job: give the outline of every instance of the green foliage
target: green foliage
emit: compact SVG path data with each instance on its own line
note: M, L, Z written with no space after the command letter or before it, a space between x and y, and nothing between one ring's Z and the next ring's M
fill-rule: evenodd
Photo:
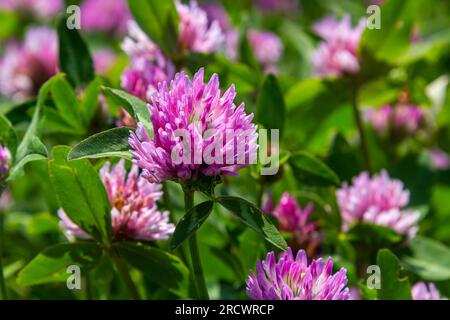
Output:
M275 76L273 75L269 75L265 78L260 90L257 102L256 121L261 124L267 129L280 129L280 139L284 133L285 111L285 104L281 89Z
M0 116L0 144L7 147L13 155L15 154L17 147L18 141L17 136L14 129L9 120L5 117L1 115Z
M54 81L51 87L50 94L55 107L49 107L45 108L45 126L49 132L60 133L78 136L85 135L88 131L93 120L99 104L99 99L101 80L97 77L88 84L81 97L78 97L74 89L67 80L62 78Z
M55 147L52 152L52 160L49 161L49 174L60 205L69 218L88 234L98 241L107 244L111 241L111 210L107 194L103 185L99 178L97 173L87 159L68 161L67 158L69 151L69 147Z
M217 52L192 52L183 47L179 38L180 21L174 1L127 0L134 20L177 71L183 70L190 77L203 67L206 78L218 73L221 93L233 85L236 89L235 106L245 103L245 113L255 115L253 122L266 129L280 129L279 170L275 176L260 176L261 163L240 169L237 176L201 177L184 183L206 193L195 192L195 206L186 212L183 203L183 189L176 181L163 181L163 195L156 203L158 212L169 212L170 222L177 226L171 240L135 241L112 229L112 211L117 203L109 199L98 172L106 161L126 160L126 169L132 165L129 142L130 128L116 128L116 119L122 107L153 136L150 104L121 89L121 74L137 60L121 51L122 33L68 29L62 16L43 19L22 10L0 13L0 40L6 44L0 55L15 74L1 77L0 92L0 143L12 152L12 165L6 183L6 196L0 195L0 263L8 293L11 299L127 299L133 293L149 299L189 299L198 297L195 280L201 273L189 271L197 259L203 267L210 298L215 299L247 299L244 280L270 250L307 249L309 258L332 256L335 269L346 268L349 288L359 288L362 299L411 299L411 285L420 282L435 282L443 297L450 297L450 170L434 166L429 150L437 148L450 155L450 88L449 83L450 5L436 0L385 0L381 6L381 29L365 29L357 51L360 72L319 77L311 60L323 39L314 32L314 24L324 17L350 15L353 26L363 17L368 17L366 1L302 1L301 10L285 12L260 10L254 1L220 1L229 15L231 28L226 34L226 46ZM360 133L355 120L354 102L361 113L373 175L385 169L390 176L401 181L409 192L408 204L402 209L421 212L417 236L410 239L385 226L359 221L343 229L342 213L336 198L336 190L364 171ZM9 41L14 39L20 47L28 30L38 22L55 29L59 44L58 70L63 72L46 81L40 65L34 66L34 58L18 60L18 66L4 58ZM295 197L302 208L310 203L315 206L307 221L316 225L320 236L319 246L299 244L293 232L279 231L277 217L261 211L270 193L275 208L286 191ZM389 133L381 134L365 117L366 108L381 108L385 103L395 107L402 103L420 106L426 115L424 123L414 132L404 132L392 126ZM248 30L269 31L279 36L284 48L275 74L267 74L248 40ZM66 243L57 212L61 208L90 238ZM96 74L92 55L104 49L111 50L118 56L109 71ZM71 265L80 266L82 273L82 290L67 290L64 283L70 276L66 268ZM375 264L381 268L381 290L367 287L367 266ZM3 88L27 86L25 95L14 92L8 96ZM198 250L183 243L195 234L198 241ZM231 59L228 50L234 39L238 57ZM259 149L262 154L268 147L259 140ZM69 0L65 5L78 4L79 0ZM199 259L188 256L194 250Z
M124 242L114 245L114 248L125 258L128 263L143 273L146 277L167 289L171 292L181 297L188 297L189 281L189 271L179 258L162 250L152 247L129 242Z
M105 93L111 97L125 109L131 115L146 128L151 137L153 133L153 128L150 119L150 115L146 103L138 98L131 95L122 90L105 87L103 89Z
M342 133L338 132L334 137L331 143L330 149L327 156L325 163L337 174L341 181L345 181L350 182L353 177L357 175L360 171L362 166L360 158L358 159L357 153L347 141Z
M169 56L177 51L178 47L178 16L175 5L172 1L131 0L130 0L128 2L131 11L138 24L147 35Z
M288 162L292 168L295 176L300 184L303 184L315 186L340 186L340 181L336 174L324 163L312 155L303 151L299 151L292 154L291 155Z
M326 90L325 82L320 78L309 78L311 79L302 80L293 85L285 95L286 105L288 111L293 109L300 108L306 104L311 101Z
M8 38L13 34L19 23L19 19L11 12L0 11L0 40L3 40Z
M286 115L285 134L284 145L291 150L306 149L312 152L321 152L325 151L330 137L338 130L345 134L352 132L355 127L349 103L351 97L348 89L350 85L346 79L324 78L312 78L301 80L291 85L285 94L286 108Z
M68 155L68 160L73 160L87 158L99 158L112 157L131 158L129 151L129 144L128 142L130 131L135 130L132 128L123 127L119 128L114 128L93 135L82 141L71 149Z
M348 237L354 241L359 243L363 243L368 246L374 248L379 248L385 246L390 246L398 243L404 238L396 232L390 228L374 224L364 223L358 223L352 226L348 232Z
M418 7L418 1L414 0L409 1L395 0L390 0L383 6L381 16L381 29L365 29L362 39L363 45L368 47L375 55L378 59L387 61L392 63L393 62L407 52L410 42L412 32L412 28L416 15Z
M40 253L26 266L20 272L17 281L20 286L28 286L54 282L66 282L71 274L67 272L67 268L72 265L75 265L85 272L94 267L101 255L101 249L96 245L92 243L73 243L69 244L60 244L49 247Z
M45 83L41 88L39 92L35 110L30 123L19 145L18 145L16 154L14 158L14 164L10 172L8 180L11 181L15 179L20 174L23 167L26 163L37 160L44 159L47 157L47 149L39 138L39 124L41 113L44 103L53 83L54 82L61 78L61 75L56 75Z
M213 208L214 203L211 201L206 201L194 207L187 212L178 223L175 231L172 237L170 247L171 251L176 249L194 233L198 230L208 217L211 213Z
M408 278L402 275L403 269L397 257L392 252L387 249L382 249L378 252L377 259L377 263L381 270L381 288L378 292L378 299L387 300L411 300L411 287Z
M450 249L446 246L436 241L422 237L416 237L410 241L410 247L412 251L412 256L407 256L403 259L408 269L417 274L423 279L435 281L442 281L450 279L450 272L449 268L450 262Z
M269 243L282 250L286 250L287 244L277 229L263 214L256 206L244 199L238 197L222 196L217 199L217 202L227 209L246 225L255 231Z
M94 74L93 61L88 48L85 42L77 30L67 28L65 19L61 19L59 22L57 27L59 43L59 63L62 71L66 73L72 84L78 86L89 82L94 79Z

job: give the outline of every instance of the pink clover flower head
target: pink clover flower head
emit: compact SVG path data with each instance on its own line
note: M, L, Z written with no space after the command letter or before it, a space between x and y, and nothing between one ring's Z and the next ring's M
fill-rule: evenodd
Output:
M266 32L252 29L248 31L248 39L251 47L252 47L256 60L263 65L266 73L276 73L277 71L276 65L280 59L283 51L283 46L281 41L276 34L271 32Z
M122 48L130 58L131 62L130 66L126 68L121 78L121 86L129 93L144 100L148 100L152 94L157 90L158 83L171 80L175 73L175 66L167 59L164 56L157 46L153 43L133 20L128 25L128 35L124 40L122 44Z
M370 123L381 136L385 136L391 133L402 136L415 133L422 127L425 122L425 113L422 108L414 105L400 104L395 107L389 105L385 105L379 109L369 108L365 111L364 117L366 122Z
M50 18L54 16L63 8L64 4L64 0L0 0L0 10L9 11L22 11L26 13L30 13L35 16L42 18Z
M362 33L365 27L366 20L362 17L356 27L352 26L350 15L346 15L340 22L335 17L331 16L326 17L314 25L313 29L318 35L322 37L324 41L322 41L312 55L312 62L316 70L317 75L322 76L339 76L343 74L354 74L359 72L360 66L357 54L357 50Z
M151 182L159 182L171 179L180 181L195 180L200 174L211 176L234 174L239 169L248 165L256 160L257 138L256 125L252 123L253 114L247 115L244 110L244 103L236 107L233 102L236 93L233 85L222 94L219 85L219 78L215 73L206 85L204 81L204 71L202 67L194 76L192 80L183 72L176 74L174 80L169 83L165 82L159 84L158 89L151 97L148 107L153 128L153 135L152 139L142 123L138 123L138 129L131 134L129 141L134 164L143 169L142 175Z
M420 127L424 120L424 114L423 110L419 107L415 105L398 105L395 109L393 116L393 124L394 128L405 131L407 133L413 133L417 131Z
M8 148L0 144L0 184L4 178L6 178L10 168L12 156Z
M123 159L118 164L111 166L109 162L104 165L100 171L100 177L106 189L111 207L111 214L113 237L121 239L149 241L156 240L166 240L174 232L175 226L169 222L169 211L159 212L155 202L162 197L161 185L150 183L139 174L137 166L132 166L131 170L127 173ZM91 237L78 227L66 214L61 208L58 213L61 220L60 224L65 231L69 239L76 238L87 239Z
M295 197L286 191L282 196L282 197L278 205L273 212L273 216L277 217L279 222L279 226L282 231L290 232L294 235L294 239L300 247L311 246L307 251L313 251L320 241L320 236L317 229L317 223L311 223L309 220L314 208L312 203L309 203L304 209L300 207Z
M90 32L99 32L112 33L116 35L125 34L128 21L132 18L128 8L127 2L123 0L84 0L81 6L81 23L83 30Z
M248 296L254 300L347 300L349 297L349 290L347 286L347 280L346 269L342 268L336 273L332 274L333 263L330 257L326 262L321 258L312 261L309 265L305 251L299 250L295 258L290 247L286 252L281 253L277 262L273 251L268 253L266 259L262 261L258 261L256 273L251 272L246 282Z
M3 55L0 59L0 94L1 94L17 102L20 102L35 95L38 91L41 85L52 76L57 73L58 65L58 45L56 32L50 28L44 27L35 27L28 30L22 43L19 43L15 41L9 42Z
M233 27L226 11L223 6L217 3L205 3L200 7L206 12L210 27L214 21L217 21L221 29L225 39L224 43L225 49L224 47L225 54L229 59L234 60L238 60L238 46L239 34L238 30Z
M351 224L357 222L363 222L375 224L391 228L401 235L405 235L409 238L413 238L418 230L417 222L420 216L419 212L403 208L409 203L409 191L404 189L403 183L399 180L391 179L386 171L382 171L380 174L376 175L371 178L367 172L363 172L358 176L354 178L350 186L346 183L336 192L337 200L343 221L343 231L348 230Z
M188 4L184 4L177 0L175 3L180 18L179 27L179 46L181 50L196 52L209 53L222 51L224 49L225 41L225 37L220 26L220 22L216 20L210 21L208 19L207 13L200 7L198 5L196 1L192 1Z
M412 296L413 300L441 300L446 299L441 297L439 290L437 289L433 283L418 282L413 286L412 291Z
M432 148L434 149L429 150L429 154L431 161L432 164L435 169L442 170L446 170L450 168L450 159L449 155L440 149L436 148Z
M222 5L218 3L203 3L205 4L201 4L201 8L206 14L208 18L209 26L215 21L218 23L222 31L224 32L232 28L231 22L228 15L226 11Z

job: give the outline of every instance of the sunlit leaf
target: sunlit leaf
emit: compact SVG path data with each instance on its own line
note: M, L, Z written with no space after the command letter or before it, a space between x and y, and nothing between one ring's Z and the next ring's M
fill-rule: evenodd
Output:
M131 131L135 130L132 128L122 127L120 128L114 128L93 135L82 141L72 148L68 155L68 160L73 160L85 158L97 158L112 157L131 158L131 154L129 152L130 147L128 141Z
M68 267L74 265L80 267L80 272L85 273L95 265L101 255L101 250L95 243L73 243L69 244L59 244L48 248L40 253L26 266L22 269L18 276L17 283L22 286L28 286L54 282L66 282L73 273L73 271L68 271Z
M217 199L218 202L232 213L246 225L252 229L274 246L282 250L286 250L287 244L278 230L264 215L255 205L242 198L230 196L222 196Z

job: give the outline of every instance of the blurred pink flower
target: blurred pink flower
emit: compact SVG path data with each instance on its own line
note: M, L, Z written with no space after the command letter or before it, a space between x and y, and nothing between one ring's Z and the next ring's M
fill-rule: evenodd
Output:
M390 178L386 171L382 171L379 175L376 175L371 179L368 173L364 172L354 178L351 187L346 183L336 192L337 200L340 210L343 222L343 230L347 231L352 223L361 222L371 223L391 228L400 234L406 235L410 238L414 237L418 229L417 223L420 216L419 212L403 208L409 203L409 191L404 189L401 181Z
M431 161L432 164L435 169L444 170L446 170L450 168L450 159L449 155L440 149L435 148L428 151Z
M64 211L64 210L60 208L57 212L58 216L60 219L60 223L59 223L61 227L64 231L64 233L66 236L70 241L74 241L76 239L90 239L91 237L70 219Z
M116 124L117 127L127 127L136 128L137 126L137 124L135 120L124 108L120 108L119 111L119 116L117 121Z
M231 60L237 60L239 55L238 51L239 41L239 34L237 30L235 29L231 29L225 32L225 53L227 57Z
M248 31L248 39L251 47L258 62L262 64L266 73L277 73L276 65L281 57L283 50L283 46L280 39L275 33L269 32L265 32L253 29Z
M285 192L282 197L277 207L273 210L272 215L278 218L280 230L283 231L290 232L293 236L293 242L290 246L306 249L311 257L314 253L316 248L320 242L320 234L317 229L317 223L312 223L308 220L313 211L313 204L309 203L303 210L298 204L296 198L287 192Z
M94 68L96 72L97 73L101 75L105 75L113 66L116 61L117 57L117 55L112 51L108 49L100 49L96 51L94 51L93 56Z
M393 115L393 126L398 129L402 129L408 133L413 133L417 131L423 122L424 118L424 113L420 107L413 105L400 105L395 108Z
M214 21L218 21L217 22L222 31L226 31L232 28L231 22L228 15L226 11L222 5L218 3L204 3L200 5L201 9L204 10L207 15L208 21L208 25L211 26Z
M342 268L334 274L332 273L333 265L332 259L328 258L325 264L322 258L312 261L308 264L306 252L302 250L298 251L295 260L290 247L286 252L282 252L279 256L278 262L276 261L274 252L268 253L266 259L258 262L255 275L252 271L246 282L247 286L246 290L249 297L254 300L347 300L349 297L349 290L347 287L347 280L346 269Z
M175 73L175 69L172 63L164 58L164 56L160 54L156 54L155 58L152 61L143 57L133 57L130 67L126 68L121 78L121 86L129 93L146 101L150 99L151 95L156 92L158 84L166 81L170 81Z
M11 154L8 148L3 146L0 143L0 187L3 180L7 175L9 171L11 163Z
M385 105L381 108L377 109L372 108L368 108L365 112L364 116L366 121L372 124L372 125L380 135L385 136L391 132L397 135L412 134L416 132L423 124L425 120L425 113L420 107L413 105L400 104L395 107L389 105Z
M270 214L273 212L274 208L272 196L271 192L264 195L264 196L261 208L261 211L264 213Z
M223 6L217 3L206 3L201 5L201 8L206 12L208 19L209 26L211 26L214 21L217 21L224 35L225 39L225 53L228 58L235 61L238 57L238 46L239 34L237 30L232 25L228 15L226 11Z
M237 108L233 102L236 95L233 84L222 96L218 77L215 73L206 85L204 81L204 71L202 67L194 76L191 81L184 72L178 73L170 84L165 82L159 84L157 92L152 95L148 108L151 115L150 119L153 125L154 136L152 140L142 124L138 122L138 128L135 133L131 132L130 143L134 163L143 169L143 176L153 182L159 182L170 179L185 181L197 178L200 173L209 176L225 174L233 174L237 170L248 165L256 155L257 145L257 138L256 125L252 123L253 114L246 115L243 103ZM203 157L205 149L214 147L215 158L211 163L206 163ZM225 142L228 132L239 133L238 129L242 133ZM183 141L182 137L175 133L181 131L189 136L187 141ZM182 162L172 158L174 151L177 156L183 157ZM215 161L219 157L222 161ZM207 137L205 133L212 134Z
M164 82L168 82L173 79L175 72L175 66L162 52L158 47L139 27L135 21L128 23L128 35L124 40L122 44L122 48L131 59L131 64L124 72L121 79L121 84L124 89L134 95L144 100L149 100L151 95L157 90L158 83ZM220 11L221 7L215 7L211 5L207 7L212 16L208 18L206 11L199 7L195 1L185 5L176 0L176 7L180 17L179 30L179 46L181 50L196 52L217 52L225 50L231 55L236 54L237 39L233 35L234 30L229 30L229 40L225 40L225 36L222 28L231 26L225 11Z
M58 45L56 32L50 28L44 27L35 27L28 30L22 43L18 43L14 41L8 43L2 57L0 57L0 94L19 102L31 97L37 93L41 85L52 76L57 73L58 65Z
M111 167L108 161L100 171L100 177L106 189L111 206L111 215L112 221L113 237L117 239L138 240L148 241L155 240L167 240L175 228L173 224L169 223L169 211L159 212L155 202L162 197L161 185L150 183L139 175L137 166L133 166L127 175L123 159L117 164ZM69 239L73 239L73 237L85 239L90 238L87 234L76 225L71 220L61 208L58 213L61 220L60 224L65 231Z
M431 283L418 282L413 286L412 291L412 296L413 300L440 300L444 298L441 298L440 293L433 283L429 282Z
M124 34L126 31L126 26L131 17L126 0L84 0L81 5L81 20L82 30L90 32L99 32L112 33L118 36Z
M139 27L136 22L132 21L128 25L128 35L122 43L122 48L131 59L131 64L125 70L121 78L121 86L128 92L144 100L148 100L153 93L157 90L158 83L165 81L170 81L173 77L175 73L175 67L162 53L159 49L147 36Z
M129 21L127 24L127 34L123 41L121 45L122 50L130 57L134 57L138 56L140 57L144 57L148 59L153 59L158 52L160 51L156 44L143 32L135 21Z
M381 135L386 135L390 126L390 123L393 111L391 105L385 105L378 109L370 108L366 109L364 115L365 121L370 123L377 131Z
M362 300L358 287L353 287L349 288L349 299L347 300Z
M209 21L206 12L198 6L197 1L192 1L188 4L184 4L177 0L175 3L180 18L179 31L179 49L194 52L201 52L206 53L222 51L224 49L225 39L224 35L221 29L219 21Z
M351 19L349 15L345 15L340 22L335 17L329 16L320 21L313 26L315 32L325 40L318 45L312 56L312 62L319 76L339 76L346 73L353 74L359 72L360 67L357 55L357 50L361 36L365 27L365 18L361 18L357 26L352 28Z
M43 18L50 18L54 16L63 8L64 4L64 0L0 0L0 9L6 11L22 11L26 13L30 13L36 16Z
M11 193L9 189L5 189L0 195L0 214L2 214L2 211L6 211L7 210L11 207L12 203L12 197Z

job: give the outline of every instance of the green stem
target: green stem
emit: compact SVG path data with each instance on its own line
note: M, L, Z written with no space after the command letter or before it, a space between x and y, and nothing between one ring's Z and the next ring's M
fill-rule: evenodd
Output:
M115 264L116 267L119 273L122 277L130 293L134 300L141 300L139 293L132 279L127 266L118 252L116 252L113 250L110 255Z
M363 125L361 114L359 109L357 100L358 94L358 85L356 81L355 81L353 90L352 95L352 104L353 112L358 131L360 140L360 144L365 168L370 173L372 172L372 168L370 160L367 141Z
M192 263L192 271L194 276L198 299L208 300L209 296L208 291L206 285L204 274L201 262L196 234L194 233L189 240L189 245ZM194 196L194 192L183 188L184 193L185 209L186 212L190 210L193 206Z
M166 181L162 183L163 189L163 200L166 211L167 210L171 213L170 218L172 223L176 223L173 219L174 215L173 213L174 213L173 207L170 200L169 193L167 185L168 181ZM182 246L177 249L177 254L185 265L188 266L189 261L185 253L185 248Z
M7 300L8 298L6 284L3 268L3 242L4 244L3 237L3 228L4 218L4 214L0 209L0 288L1 296L3 300ZM0 197L1 195L1 189L0 191Z

